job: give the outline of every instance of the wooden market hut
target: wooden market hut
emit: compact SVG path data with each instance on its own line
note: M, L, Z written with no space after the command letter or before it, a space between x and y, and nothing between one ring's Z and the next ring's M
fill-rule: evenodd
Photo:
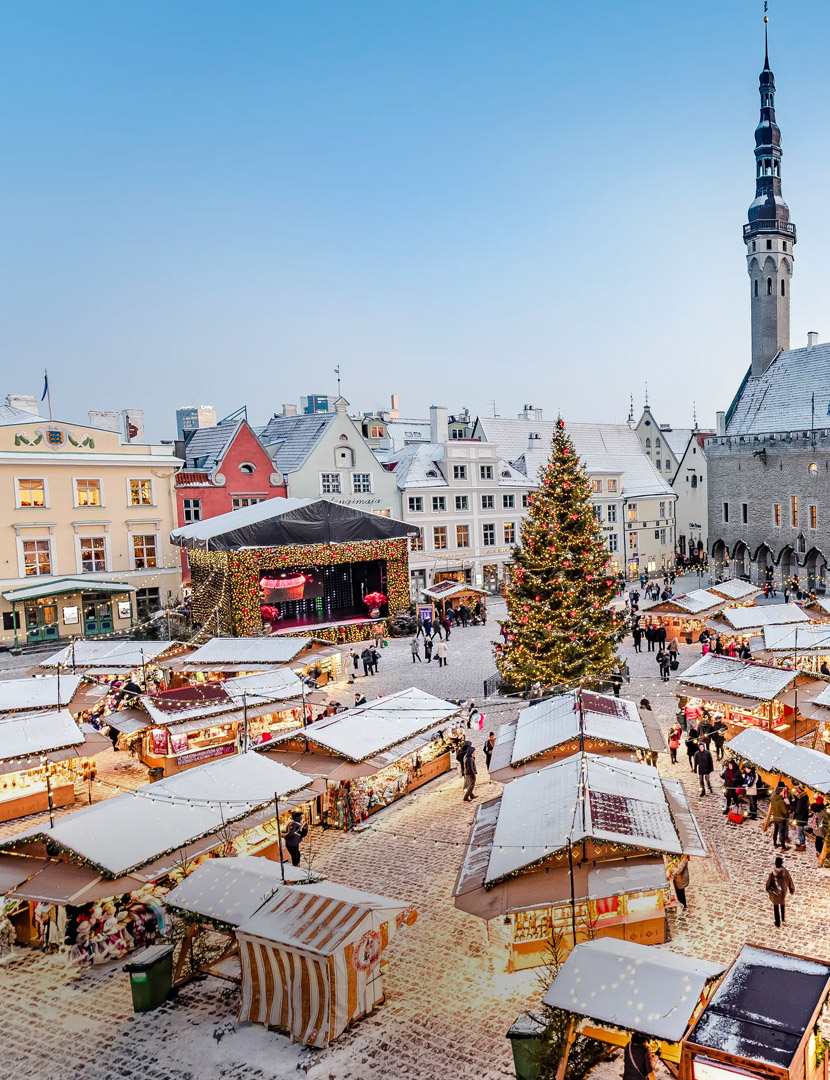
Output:
M708 591L732 603L743 604L752 604L763 591L763 588L739 578L732 578L708 586Z
M500 726L488 772L490 779L505 783L583 750L591 753L629 759L666 751L665 739L650 710L639 711L634 701L582 690L577 690L549 698L521 710L517 718Z
M659 600L641 605L639 612L642 626L653 625L665 626L669 640L675 635L690 642L698 640L699 634L706 628L706 620L718 613L729 601L708 590L695 590L688 593L672 596L665 600Z
M784 664L807 672L820 673L821 665L830 663L830 625L798 625L764 626L762 647L755 650L755 655L780 665Z
M433 621L444 618L448 607L456 609L463 604L472 612L477 603L486 611L486 604L487 592L466 583L453 580L443 580L421 590L421 595L431 607L431 617ZM419 606L419 614L424 618L425 611Z
M733 1080L737 1077L762 1078L766 1080L826 1080L828 1073L827 1053L817 1023L830 994L830 964L747 943L742 949L683 1042L679 1080Z
M706 623L709 629L722 635L733 636L739 635L747 638L762 634L766 627L779 627L783 625L804 624L809 626L810 618L799 605L793 603L758 606L724 608L718 615Z
M32 674L53 674L58 670L84 674L93 677L127 679L134 672L140 673L155 668L158 662L171 657L185 648L181 643L174 641L143 640L123 638L99 639L76 638L60 650L39 662L32 670Z
M656 950L634 942L609 938L602 938L578 944L564 962L543 999L544 1005L569 1013L572 1018L572 1036L581 1035L614 1046L625 1046L636 1031L657 1043L660 1060L676 1067L680 1064L683 1039L702 1011L727 966L665 950Z
M814 798L820 793L825 800L830 800L830 755L804 746L794 745L768 732L756 729L745 729L727 743L727 748L740 763L749 763L754 766L771 790L782 780L792 789L795 785L804 785Z
M667 879L691 855L709 854L690 810L681 782L660 777L655 767L582 752L528 774L505 786L501 795L479 805L454 890L455 906L488 922L488 939L504 948L509 971L548 963L551 944L568 953L575 943L594 937L612 936L654 945L666 940L665 906L673 901Z

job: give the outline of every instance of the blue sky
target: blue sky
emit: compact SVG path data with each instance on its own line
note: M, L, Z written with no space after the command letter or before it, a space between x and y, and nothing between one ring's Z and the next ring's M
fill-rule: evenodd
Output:
M305 393L331 391L339 362L345 395L356 408L382 408L396 391L404 415L421 415L431 403L511 416L527 401L574 420L624 421L631 392L641 406L644 382L661 421L690 424L692 398L703 421L727 406L748 364L750 298L740 229L754 192L753 141L763 49L761 2L566 4L560 0L371 2L107 2L32 0L5 8L0 39L3 231L2 392L38 392L48 366L55 414L79 421L89 408L143 407L150 437L172 436L177 405L208 402L223 415L246 403L255 423ZM799 233L793 289L793 345L815 328L824 341L830 231L825 178L829 171L827 79L830 8L819 0L771 3L771 55L784 148L783 189Z

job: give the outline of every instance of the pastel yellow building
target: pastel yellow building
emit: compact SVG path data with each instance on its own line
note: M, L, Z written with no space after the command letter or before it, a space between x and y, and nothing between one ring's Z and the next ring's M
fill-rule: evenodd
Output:
M117 431L44 418L8 405L0 407L0 505L4 509L0 531L0 644L48 641L78 635L92 636L126 632L181 595L180 552L170 544L169 535L176 523L173 475L180 462L169 447L124 442Z

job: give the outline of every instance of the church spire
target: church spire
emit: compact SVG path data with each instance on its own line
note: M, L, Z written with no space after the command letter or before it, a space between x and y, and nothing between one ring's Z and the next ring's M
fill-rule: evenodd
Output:
M759 77L760 119L755 131L756 184L755 198L748 209L748 220L743 230L751 287L752 337L752 376L762 375L779 351L789 349L789 331L790 279L793 267L793 248L796 241L796 230L789 218L789 209L782 196L781 177L781 134L775 117L775 79L769 64L768 21L765 16L765 50L764 67Z

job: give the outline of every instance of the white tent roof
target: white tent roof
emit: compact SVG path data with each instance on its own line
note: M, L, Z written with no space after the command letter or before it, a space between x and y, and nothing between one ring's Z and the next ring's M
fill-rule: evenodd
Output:
M734 696L750 698L760 701L771 701L791 685L798 675L797 671L743 661L725 656L709 653L678 676L678 683L703 692L724 692Z
M820 625L798 626L787 625L783 626L764 626L764 650L771 653L789 655L796 654L796 657L803 654L824 655L830 654L830 627Z
M72 667L110 669L122 669L126 671L138 668L175 647L177 643L168 641L121 639L98 640L79 639L47 658L39 662L38 667Z
M0 681L0 714L7 711L53 708L60 705L64 706L72 699L84 676L67 674L57 677L28 678Z
M248 707L252 716L262 713L264 706L300 696L302 692L301 679L290 669L279 669L231 679L204 687L183 687L176 691L142 696L139 700L153 722L164 726L193 719L207 718Z
M714 585L709 585L709 591L726 599L733 600L746 600L752 597L757 596L764 590L741 579L736 578L724 581Z
M824 795L830 795L830 756L818 751L789 743L773 733L754 728L746 728L728 742L727 747L735 756L745 759L766 772L783 774Z
M302 736L311 742L354 762L361 762L431 728L438 728L459 711L458 706L413 687L374 700L340 714L317 721L302 731ZM296 738L296 732L290 732L281 738ZM278 740L271 740L270 747L278 749Z
M80 746L84 741L84 736L71 714L65 710L9 714L0 718L0 760L22 758L71 746Z
M590 1018L626 1030L638 1031L669 1042L681 1041L707 983L721 975L726 969L724 965L686 956L670 951L612 938L601 938L577 945L565 962L543 999L544 1004Z
M313 641L311 637L270 636L261 638L230 637L214 638L207 641L194 652L187 656L185 661L187 665L202 665L209 670L211 665L218 667L228 664L237 665L249 663L253 666L264 664L283 664L291 661Z
M745 630L787 624L806 623L810 621L808 616L798 605L792 603L762 606L736 607L723 609L721 615L735 630Z
M519 711L515 740L510 762L515 765L553 749L579 736L580 722L578 692L573 692L556 696ZM582 700L584 737L647 750L649 745L644 727L634 702L612 696L582 692Z
M308 876L305 870L288 865L281 867L279 862L256 856L241 856L229 859L207 859L163 898L166 905L236 927L251 916L283 884L283 872L287 881L305 880Z

